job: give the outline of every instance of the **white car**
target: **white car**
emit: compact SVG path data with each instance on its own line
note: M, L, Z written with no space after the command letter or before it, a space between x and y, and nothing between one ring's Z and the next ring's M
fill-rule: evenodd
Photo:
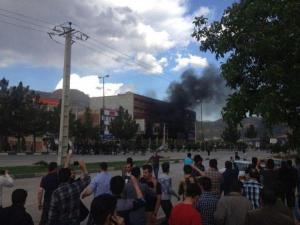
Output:
M239 173L238 177L240 178L244 178L246 174L245 172L246 170L252 162L250 161L236 160L232 163L235 164L232 166L236 166L238 168L239 172ZM221 173L225 172L226 168L223 168L218 171Z

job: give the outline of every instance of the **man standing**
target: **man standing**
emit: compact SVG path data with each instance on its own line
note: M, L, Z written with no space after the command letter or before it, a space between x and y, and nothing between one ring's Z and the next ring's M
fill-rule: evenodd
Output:
M242 184L238 181L233 181L230 187L230 193L226 196L221 197L217 205L217 207L216 211L214 215L216 225L242 225L244 224L246 215L248 211L252 209L252 205L250 201L245 197L241 195L242 189Z
M0 224L3 225L34 225L32 218L26 211L25 207L25 204L27 196L27 192L23 189L17 189L13 191L12 196L12 206L5 208L0 209Z
M156 180L158 178L159 166L160 158L165 158L162 156L158 155L157 151L155 151L154 155L152 155L148 161L149 162L147 163L152 162L152 167L154 171L155 176Z
M4 170L0 171L0 208L2 208L2 191L3 187L13 187L13 180L9 174L7 170Z
M145 165L142 167L143 171L143 178L141 179L141 183L143 183L147 184L149 188L154 189L156 195L152 196L146 196L146 211L147 225L152 225L156 224L156 220L158 211L160 207L161 201L161 193L162 195L161 188L161 184L154 178L152 174L153 170L151 165Z
M160 175L158 180L161 185L162 192L161 201L161 205L166 217L166 220L164 224L168 224L168 219L169 219L172 208L173 208L171 200L172 195L176 197L179 201L179 197L176 193L172 188L172 179L169 175L170 165L168 162L164 162L162 165L162 172L164 172Z
M83 161L79 161L79 166L82 173L81 175L81 179L77 180L72 183L69 183L71 176L71 170L68 168L63 168L59 170L58 175L60 183L59 187L54 191L52 195L49 209L47 225L80 225L80 195L83 190L87 187L90 182L90 177L87 170L86 165Z
M93 192L94 196L95 197L96 197L102 194L109 193L110 193L110 185L111 175L107 170L108 166L106 162L102 162L101 164L100 162L100 172L94 177L89 185L84 191L82 194L82 198L84 198L91 195Z
M200 191L198 185L194 183L192 183L187 185L185 196L186 196L183 202L175 206L172 211L169 220L169 225L202 225L202 219L200 214L195 208L196 199L197 199L200 193Z
M187 153L187 156L184 160L184 165L192 165L193 163L193 161L191 157L192 157L191 153Z
M216 211L217 205L219 198L218 194L211 192L211 182L209 178L207 177L201 177L199 180L200 185L202 194L201 195L198 200L196 204L196 207L200 213L202 217L203 221L203 225L215 225L214 218L214 212Z
M212 191L217 193L220 194L220 188L222 176L220 172L218 170L217 164L217 160L215 159L211 159L209 162L209 166L208 170L204 172L204 175L209 178L210 178L212 185Z
M41 219L39 224L41 225L45 225L48 217L48 213L51 199L51 196L54 190L58 187L59 183L59 181L57 171L57 163L53 162L50 162L48 166L48 174L42 178L38 192L38 209L43 211L42 212Z
M223 177L221 184L221 192L224 192L224 196L225 195L229 194L229 189L230 185L233 181L234 180L238 180L238 176L239 172L235 167L235 169L231 168L233 167L232 162L228 161L226 161L225 164L225 170L222 175Z
M262 208L248 212L245 221L245 225L271 225L269 224L276 225L291 225L295 224L292 218L291 218L287 215L277 210L276 206L276 196L274 191L270 189L263 189L262 192L261 198L262 204Z
M249 170L249 178L248 180L244 182L243 187L244 191L244 195L250 200L254 209L256 209L260 207L260 194L262 189L262 185L258 182L259 175L257 171L257 170L252 168L252 169Z

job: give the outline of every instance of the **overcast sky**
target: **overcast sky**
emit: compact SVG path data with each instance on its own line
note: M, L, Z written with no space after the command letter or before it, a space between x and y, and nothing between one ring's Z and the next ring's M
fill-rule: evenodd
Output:
M166 90L170 83L179 79L181 74L185 69L192 68L199 72L210 64L219 65L212 54L199 52L199 44L191 38L193 27L193 17L201 15L208 17L210 21L220 18L224 9L232 4L233 0L28 0L24 1L10 0L0 0L0 78L4 77L10 81L10 85L14 85L21 81L35 90L52 91L61 87L64 55L64 40L60 37L54 37L60 44L50 39L47 33L56 25L71 21L75 29L83 32L91 37L85 42L77 41L72 46L71 88L79 89L92 97L102 95L102 85L96 76L107 74L111 75L106 80L105 90L107 95L112 95L128 91L132 91L144 95L161 99L167 99ZM208 113L203 117L207 119L216 119L221 113L217 111Z

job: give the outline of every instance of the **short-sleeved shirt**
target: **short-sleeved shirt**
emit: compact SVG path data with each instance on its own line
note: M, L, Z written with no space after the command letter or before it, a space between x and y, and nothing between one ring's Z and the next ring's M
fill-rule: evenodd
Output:
M192 165L193 164L193 160L189 157L186 157L184 160L184 165Z
M51 172L49 173L41 179L40 187L44 189L45 193L44 194L44 203L50 203L51 197L52 194L54 190L56 190L59 184L59 180L58 177L57 172Z
M169 225L203 225L201 216L199 212L191 205L182 203L180 203L173 208L169 219Z
M130 210L129 215L129 220L131 225L145 225L146 223L145 209L145 205L135 209ZM130 180L129 183L126 184L124 190L124 197L128 199L136 199L137 197L137 195L135 190ZM154 196L153 190L148 187L147 184L143 183L139 183L139 186L144 195L145 196L150 195Z
M150 212L154 211L157 198L157 195L161 195L162 193L161 189L161 185L158 181L156 187L155 193L156 191L156 195L155 196L147 195L145 196L146 204L146 211ZM151 180L150 182L145 180L144 178L141 178L141 183L144 183L148 185L148 187L153 189L154 188L154 184Z
M94 195L94 197L96 197L102 194L110 194L110 186L111 174L107 172L100 172L93 178L89 186L93 191Z
M160 158L163 158L161 156L157 155L153 155L152 157L151 155L150 161L152 161L153 168L154 167L158 167L159 165Z

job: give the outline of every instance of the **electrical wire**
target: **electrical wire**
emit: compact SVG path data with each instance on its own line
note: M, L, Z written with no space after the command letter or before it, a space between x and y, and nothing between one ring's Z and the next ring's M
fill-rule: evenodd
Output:
M12 16L0 13L0 16L5 17L11 19L17 20L22 22L25 23L35 26L42 28L51 29L53 29L45 26L44 26L34 23L28 21Z
M78 42L77 43L86 47L90 49L91 50L99 52L101 54L113 59L114 60L116 60L116 57L125 59L126 60L122 61L128 65L133 66L135 65L148 71L151 69L151 65L141 62L138 61L131 56L112 47L101 42L95 38L89 36L90 40L92 40L93 41L89 43L89 45ZM25 15L21 13L16 12L1 8L0 7L0 11L2 11L11 14L16 15L23 18L23 19L13 16L0 13L0 16L7 17L5 18L17 20L26 24L29 25L29 26L24 25L1 20L0 21L1 23L5 23L10 25L24 29L35 31L37 32L48 33L48 31L43 30L31 27L30 26L35 26L48 29L52 29L47 26L43 25L39 25L39 24L28 21L29 20L53 26L54 27L55 25L45 20L40 19ZM156 77L164 80L170 82L172 82L172 80L166 78L161 76L154 76ZM115 52L115 54L111 53L112 54L108 54L107 51L114 52ZM78 27L76 24L72 24L74 25Z
M29 16L25 15L21 13L16 12L1 8L0 7L0 11L2 11L12 14L20 16L34 21L34 22L38 22L46 24L53 26L53 24L47 21L39 19L40 18L36 18Z
M9 22L1 20L0 21L2 23L4 23L17 27L28 30L30 30L38 32L45 33L46 35L47 31L42 30L26 26L22 25Z

